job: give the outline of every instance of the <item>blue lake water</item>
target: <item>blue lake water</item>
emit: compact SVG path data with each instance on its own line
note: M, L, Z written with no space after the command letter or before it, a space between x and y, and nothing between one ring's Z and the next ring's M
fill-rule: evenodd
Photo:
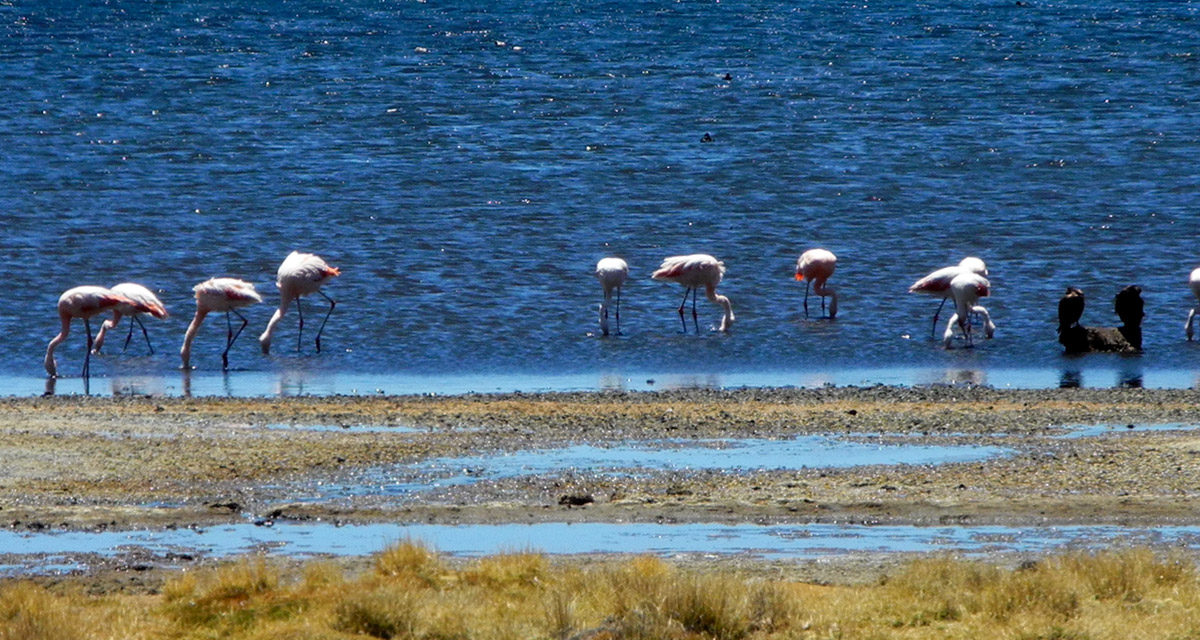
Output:
M1200 346L1185 342L1182 326L1193 300L1185 279L1200 262L1197 159L1200 155L1200 17L1190 1L884 2L582 2L298 1L264 7L214 0L143 4L20 2L0 5L0 245L8 262L5 312L0 317L0 394L41 394L45 343L58 331L54 301L69 286L137 281L159 291L173 316L148 323L157 354L135 341L124 357L114 340L93 364L89 391L224 394L443 392L565 388L657 388L670 383L718 385L982 382L999 386L1194 386ZM916 278L969 254L983 257L991 270L996 338L950 352L928 336L934 301L905 293ZM293 248L321 253L344 273L325 289L339 301L317 356L310 342L296 355L294 311L267 358L254 343L275 305L274 270ZM1131 282L1145 288L1145 356L1063 358L1055 334L1056 301L1068 284L1088 294L1087 325L1116 324L1111 297ZM714 253L729 267L723 286L739 318L730 334L683 335L676 312L681 290L648 278L663 256L696 252ZM252 280L265 295L221 377L224 320L209 319L192 353L197 372L184 389L177 352L192 309L191 285L219 274ZM837 321L803 318L801 285L791 278L796 255L816 245L839 255ZM599 293L590 269L605 255L622 255L633 269L623 296L622 337L596 337ZM79 327L59 352L60 371L78 372L84 341ZM718 322L718 308L701 300L702 327ZM80 381L67 379L55 392L82 392Z

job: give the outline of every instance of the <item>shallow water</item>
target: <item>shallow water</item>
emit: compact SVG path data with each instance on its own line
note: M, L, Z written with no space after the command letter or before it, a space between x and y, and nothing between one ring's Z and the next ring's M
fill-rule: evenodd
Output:
M986 385L998 388L1030 389L1062 387L1116 387L1186 389L1200 386L1200 373L1185 369L1143 369L1139 363L1117 363L1116 367L1060 370L1024 368L967 369L908 366L865 368L842 366L805 370L771 370L695 373L662 371L567 373L544 372L538 373L505 372L440 374L374 373L325 370L320 364L272 371L174 372L155 374L124 372L108 377L44 379L34 376L0 375L0 395L48 395L61 394L199 396L290 396L313 395L432 394L610 390L643 391L700 388L865 386L882 385Z
M827 436L802 436L778 440L745 439L648 441L627 443L610 447L583 445L454 458L439 458L417 464L367 471L353 482L322 482L314 491L309 483L291 493L296 499L323 500L350 497L407 495L447 486L466 485L520 476L578 472L593 475L642 475L655 472L716 470L734 473L758 470L818 468L840 468L869 465L931 465L984 460L1008 454L1011 450L990 446L966 445L901 445L846 441Z
M1200 19L1192 3L1092 1L918 3L496 2L294 2L251 9L224 0L131 6L96 3L17 3L0 6L0 124L6 152L0 156L0 242L8 262L6 308L0 319L0 394L38 395L45 344L58 328L53 303L67 287L134 280L160 291L172 317L148 324L156 355L135 339L128 354L97 358L91 392L135 387L182 394L177 353L192 307L190 286L211 276L232 275L255 282L267 301L245 311L251 325L231 353L232 375L215 379L226 328L219 317L208 320L195 345L192 393L235 395L588 388L675 376L723 386L846 380L845 368L908 369L900 384L966 376L1004 387L1007 370L1035 370L1020 386L1192 386L1200 348L1183 340L1188 272L1199 262L1194 159L1200 155L1200 71L1193 45ZM995 339L947 352L928 333L934 302L904 292L916 278L973 253L989 262L993 292L986 302L1000 328ZM274 270L292 248L320 252L344 272L326 290L339 301L317 356L308 337L297 356L294 310L265 358L254 341L275 304ZM1128 282L1142 284L1147 302L1144 357L1064 358L1055 340L1055 304L1067 284L1087 292L1086 324L1112 325L1111 297ZM729 266L723 286L739 317L731 335L679 333L679 289L647 278L663 256L711 252ZM820 244L839 254L837 321L805 319L792 269L799 251ZM599 286L589 272L600 256L625 256L634 274L624 291L621 337L596 337ZM58 356L61 372L78 372L84 342L78 325ZM716 307L701 300L702 328L718 322ZM309 337L322 305L305 302ZM83 385L64 379L58 393L83 392Z
M113 557L144 549L155 556L156 563L168 566L182 562L171 554L217 558L253 552L297 557L367 555L402 541L419 541L444 554L469 557L516 551L536 551L551 554L650 554L665 556L698 554L711 557L742 555L771 559L805 559L862 554L927 553L950 552L969 556L1010 552L1045 553L1074 549L1110 548L1119 545L1148 545L1193 549L1200 545L1200 529L1193 527L1160 527L1150 528L1105 526L1031 527L934 527L845 525L831 524L795 525L643 524L551 523L527 525L392 525L276 524L270 527L247 524L162 531L27 533L0 531L0 548L26 555L20 563L0 567L0 574L17 575L86 568L86 560L70 560L69 554L94 554Z

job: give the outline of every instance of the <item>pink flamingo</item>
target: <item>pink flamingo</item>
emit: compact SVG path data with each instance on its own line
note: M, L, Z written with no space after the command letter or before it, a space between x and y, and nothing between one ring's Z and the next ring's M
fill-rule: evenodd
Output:
M805 315L808 316L808 300L810 284L814 292L821 297L823 312L825 308L825 297L830 296L829 318L835 318L837 311L837 294L833 289L826 287L826 282L832 275L836 267L837 258L833 253L825 249L817 248L805 251L798 259L795 272L795 280L800 281L805 281L806 285L804 304Z
M953 332L955 325L959 327L965 338L968 346L973 346L973 338L969 314L973 311L977 312L984 307L975 305L979 298L990 296L990 283L986 278L972 271L964 271L952 279L949 287L951 296L955 303L956 313L949 319L943 337L944 345L949 349L953 336ZM989 338L995 330L985 309L983 313L986 320L986 330Z
M262 301L252 284L235 278L213 278L197 284L194 288L197 310L187 329L181 351L182 368L186 369L190 368L190 353L193 340L204 318L210 311L224 311L227 319L227 343L222 355L223 369L228 369L228 352L249 321L236 310ZM230 313L236 314L243 322L235 334L232 328Z
M90 328L90 317L110 311L121 305L127 305L134 310L142 312L150 312L150 308L138 301L113 292L109 289L97 286L79 286L67 290L60 297L57 304L57 309L61 322L60 332L49 342L44 361L45 370L52 377L57 377L57 368L54 354L55 348L69 336L71 320L78 317L84 321L87 341L87 348L81 375L86 379L89 375L90 356L93 345L93 340Z
M1189 279L1189 286L1194 296L1200 301L1200 267L1191 272ZM1189 312L1185 327L1185 332L1188 340L1191 341L1193 337L1193 321L1199 309L1194 306Z
M146 313L126 304L122 304L113 309L113 314L112 318L104 322L94 340L92 352L99 354L108 330L114 329L118 326L123 315L130 316L130 325L128 334L121 352L127 349L132 338L134 322L140 327L147 344L149 350L152 355L154 350L148 337L148 333L140 317ZM126 282L113 286L111 291L141 303L149 309L148 313L159 319L167 318L168 314L164 306L154 293L142 285L130 282Z
M321 350L321 333L336 304L335 300L319 290L326 281L341 274L339 269L328 265L321 257L313 254L294 251L278 267L276 284L280 292L280 304L259 339L263 354L269 353L273 333L277 325L287 311L291 301L295 300L299 317L299 329L297 341L297 351L301 349L302 335L304 323L300 297L316 293L327 299L330 305L316 336L315 343L317 353Z
M600 308L600 325L603 336L609 335L608 311L612 302L614 289L616 293L616 333L620 336L620 299L622 287L628 276L629 268L625 260L617 257L608 257L600 260L597 264L594 274L602 285L604 298Z
M941 298L941 302L933 318L931 330L931 336L935 334L937 322L945 302L952 297L950 286L953 279L958 275L965 272L974 273L984 278L988 277L988 271L985 264L981 259L974 257L966 257L957 266L945 267L930 273L916 282L909 288L908 292L930 295ZM983 307L979 307L973 311L985 315L988 319L988 324L991 324L990 316ZM992 337L990 332L987 337Z
M702 285L705 289L707 298L723 307L724 313L719 329L723 332L728 331L735 319L729 299L716 293L716 286L721 282L725 269L724 263L707 254L688 255L667 257L652 275L655 280L675 282L685 286L685 295L678 310L686 334L686 325L684 310L688 295L692 293L692 312L695 329L699 333L696 306L696 292Z

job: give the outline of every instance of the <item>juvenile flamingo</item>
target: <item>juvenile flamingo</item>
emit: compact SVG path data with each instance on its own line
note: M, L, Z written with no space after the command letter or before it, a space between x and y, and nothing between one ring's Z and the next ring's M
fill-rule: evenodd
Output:
M321 350L320 338L324 327L336 304L334 300L320 290L321 286L331 278L340 275L339 269L328 265L322 258L313 254L293 251L281 264L277 272L276 284L280 291L280 303L259 340L263 353L269 353L273 333L278 323L286 313L291 302L295 299L299 320L299 328L297 342L297 351L301 349L302 334L304 323L300 297L316 293L327 299L330 305L316 336L315 343L317 353Z
M141 303L150 310L146 312L140 311L129 305L123 304L114 308L112 318L103 322L93 342L93 353L100 353L107 331L118 326L123 315L130 316L130 327L122 351L127 349L132 338L135 322L141 329L150 353L154 353L147 331L140 318L145 312L159 319L167 318L168 314L164 306L154 293L142 285L130 282L126 282L113 286L111 291Z
M1191 272L1188 284L1194 296L1200 301L1200 267ZM1193 322L1196 315L1200 308L1193 307L1189 312L1185 327L1185 332L1188 340L1191 341L1193 337Z
M79 286L67 290L60 297L57 304L57 309L61 322L60 332L48 343L44 361L45 370L52 377L58 377L54 351L69 335L71 321L76 318L84 320L87 345L81 376L85 378L89 376L90 355L93 347L93 340L90 328L90 317L110 311L121 305L127 305L138 311L149 312L150 308L141 303L100 286Z
M806 251L799 256L795 271L795 279L806 283L804 307L806 317L808 317L808 300L810 284L814 292L821 297L822 308L824 312L826 295L831 298L829 306L828 317L832 319L837 315L837 293L831 288L826 287L826 282L832 275L836 267L837 258L833 253L825 249L815 248Z
M941 302L933 317L931 329L931 336L936 333L936 326L942 309L947 300L952 298L950 290L950 283L958 275L965 272L974 273L982 277L987 278L989 274L985 264L981 259L974 257L966 257L958 265L939 269L925 276L910 286L909 292L929 295L941 298ZM972 311L984 315L987 319L987 325L991 325L990 315L984 307L978 307ZM987 337L992 337L990 332Z
M699 333L696 306L696 292L702 285L705 289L707 298L723 307L724 313L719 329L723 332L727 331L735 320L731 304L728 298L716 293L716 286L721 282L725 269L725 264L708 254L694 254L665 258L659 269L652 273L652 279L679 283L685 287L685 294L678 311L686 334L686 323L684 312L688 294L692 293L692 312L695 329Z
M603 336L609 335L608 311L612 301L614 289L616 293L616 305L615 314L617 335L620 335L620 300L622 287L628 276L629 269L625 260L615 257L608 257L600 260L596 266L595 275L603 287L604 300L600 307L600 325Z
M979 298L988 296L990 292L990 282L984 277L969 270L954 277L950 283L950 292L956 308L955 314L948 320L946 329L943 336L944 345L949 349L953 336L953 331L956 324L965 336L967 346L973 346L973 337L969 314L984 308L975 305ZM986 322L985 327L989 338L994 330L990 319L985 310L984 315Z
M190 353L193 340L204 318L210 311L224 311L227 319L227 343L222 355L223 369L228 369L228 352L248 322L236 309L261 302L261 298L252 284L235 278L213 278L197 284L194 288L197 310L187 329L181 351L182 368L190 369ZM236 314L243 322L235 334L232 328L230 313Z

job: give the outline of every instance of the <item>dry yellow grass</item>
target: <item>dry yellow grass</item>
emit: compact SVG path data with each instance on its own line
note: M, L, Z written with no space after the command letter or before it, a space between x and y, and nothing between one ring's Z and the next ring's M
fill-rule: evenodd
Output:
M66 640L106 638L220 638L271 639L309 638L528 639L702 639L733 640L767 638L1011 638L1018 639L1193 638L1200 635L1200 574L1192 561L1157 557L1146 549L1057 556L1016 569L945 558L919 560L879 584L860 586L816 586L721 570L695 571L646 557L620 562L584 565L556 562L536 553L518 552L480 559L465 566L454 566L424 547L404 542L378 555L372 570L351 576L330 563L316 562L289 571L260 559L182 575L171 581L158 596L90 595L68 589L49 590L23 581L0 587L0 640Z

